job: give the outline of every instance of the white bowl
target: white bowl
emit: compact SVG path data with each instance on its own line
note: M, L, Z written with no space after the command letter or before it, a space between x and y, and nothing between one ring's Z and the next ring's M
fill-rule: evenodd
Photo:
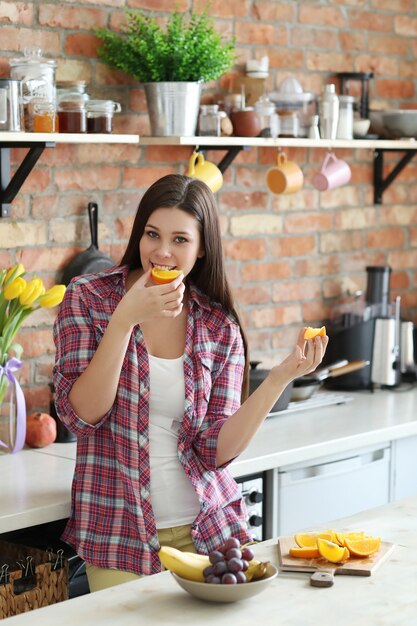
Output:
M354 119L353 122L353 132L354 136L359 137L365 137L369 129L371 123L370 119Z
M264 591L277 576L278 570L274 565L268 564L266 573L263 578L256 581L241 584L229 585L202 583L191 581L183 578L171 572L174 579L182 588L193 596L209 602L228 603L239 601L255 596Z
M383 113L383 124L390 138L396 139L404 137L411 138L417 138L417 110L388 110Z

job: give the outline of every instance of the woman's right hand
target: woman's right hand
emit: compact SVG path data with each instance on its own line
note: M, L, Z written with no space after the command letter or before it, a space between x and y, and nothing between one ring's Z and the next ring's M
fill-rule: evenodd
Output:
M184 276L182 274L168 284L160 285L154 284L150 276L151 270L148 270L131 286L118 305L115 312L119 320L132 327L139 323L143 322L156 317L176 317L181 313L183 306L183 301L185 286L183 282Z

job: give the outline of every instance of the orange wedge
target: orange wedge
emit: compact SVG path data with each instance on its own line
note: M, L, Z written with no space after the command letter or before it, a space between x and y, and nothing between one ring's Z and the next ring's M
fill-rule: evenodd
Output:
M299 547L318 548L318 539L323 539L331 541L335 540L334 539L334 534L333 530L328 530L321 532L301 533L297 533L293 536L296 543Z
M153 267L151 271L151 275L155 283L160 284L166 284L171 282L181 274L183 270L164 270Z
M345 539L355 540L362 539L365 535L364 531L359 531L355 532L351 531L349 532L343 533L336 531L335 534L335 541L341 546L345 546Z
M349 550L345 547L340 546L336 543L323 539L318 538L317 542L320 555L330 562L335 563L341 563L347 560L350 557Z
M307 340L313 339L317 336L321 336L322 337L326 335L326 328L327 327L323 326L321 328L317 328L307 327L304 334L304 339Z
M351 539L345 538L345 545L348 549L351 555L357 557L366 557L371 555L375 553L380 549L381 541L381 537L365 536L364 538L355 540Z
M318 558L320 555L318 548L310 547L292 547L289 551L290 556L297 558L308 558L306 559L314 558Z

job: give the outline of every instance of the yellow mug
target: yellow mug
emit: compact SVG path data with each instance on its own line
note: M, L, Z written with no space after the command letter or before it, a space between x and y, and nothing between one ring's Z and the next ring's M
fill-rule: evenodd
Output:
M223 175L219 168L213 162L206 161L202 153L194 151L189 160L189 166L186 175L201 180L206 183L213 193L217 192L223 186Z
M301 168L293 161L288 161L285 153L281 152L277 154L277 160L276 165L268 170L266 176L266 184L270 191L275 194L289 194L297 192L303 187L304 177Z

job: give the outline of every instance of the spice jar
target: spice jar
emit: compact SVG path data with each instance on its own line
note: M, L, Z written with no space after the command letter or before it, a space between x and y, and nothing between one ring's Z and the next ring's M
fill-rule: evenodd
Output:
M221 116L219 110L219 105L201 105L201 110L199 118L199 136L220 136L221 132Z
M86 111L84 102L66 101L61 101L58 106L58 115L59 133L86 133Z
M118 103L111 100L91 100L86 103L87 119L87 133L112 133L112 125L113 113L121 111L121 105Z
M33 129L34 132L39 132L50 133L57 132L57 122L56 109L54 104L50 103L36 103L34 106Z
M260 137L268 137L277 138L279 131L279 119L276 110L275 104L265 95L262 95L255 104L254 107L260 117L261 123L261 128Z
M293 137L295 138L299 136L299 119L296 111L286 110L279 110L279 120L280 126L279 137Z

